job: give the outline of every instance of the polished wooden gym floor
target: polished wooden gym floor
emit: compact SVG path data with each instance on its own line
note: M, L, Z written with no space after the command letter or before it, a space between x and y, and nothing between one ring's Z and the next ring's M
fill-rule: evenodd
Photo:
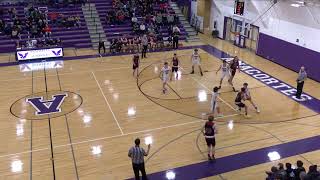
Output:
M1 67L0 76L0 103L0 140L0 180L23 179L45 180L49 179L66 180L80 179L85 180L120 180L134 177L127 153L135 138L141 138L144 146L144 138L150 136L153 140L150 154L146 159L146 167L147 173L162 171L207 160L206 159L206 145L200 131L210 107L210 92L213 87L218 85L220 74L216 75L215 70L222 64L220 60L201 50L202 67L205 72L203 77L199 76L197 68L195 75L190 75L190 57L192 50L173 51L152 53L148 54L148 58L141 61L140 75L138 79L132 76L131 55L67 61L61 62L51 67L44 68L40 65L32 70L22 66ZM281 94L244 73L238 73L234 80L235 86L238 90L244 82L248 82L254 100L262 111L258 115L249 104L251 118L247 119L235 111L234 102L235 94L225 81L222 87L220 105L224 117L217 119L218 128L216 157L217 158L318 135L320 131L318 114ZM232 55L237 55L248 63L295 87L296 73L259 57L252 52L236 48L227 42L219 40L207 40L209 44ZM307 168L309 164L320 164L320 150L283 159L206 178L209 179L231 179L256 180L265 178L265 171L280 162L294 162L301 158ZM50 96L65 91L68 95L61 107L62 111L50 116L46 115L36 116L34 108L24 100L29 97ZM183 68L178 79L169 83L170 87L168 93L164 95L161 91L161 82L158 75L164 61L169 61L174 52L178 53ZM305 84L305 91L316 98L320 99L319 83L309 80Z

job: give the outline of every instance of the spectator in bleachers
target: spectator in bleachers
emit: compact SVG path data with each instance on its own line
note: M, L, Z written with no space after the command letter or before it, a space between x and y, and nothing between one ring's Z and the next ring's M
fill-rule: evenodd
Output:
M111 53L115 53L116 52L117 44L116 40L114 39L112 39L110 46L110 51Z
M167 18L168 24L169 25L173 25L174 23L174 16L172 14L168 14Z
M156 23L158 26L162 26L162 22L163 24L162 19L162 15L159 13L157 14L155 20L156 18Z
M19 34L20 34L17 28L15 28L17 27L13 28L11 34L11 38L15 39L18 38Z
M144 34L146 31L146 26L144 22L141 22L140 27L140 34Z
M136 16L134 15L131 19L132 26L138 23L138 20Z
M52 32L52 31L49 25L48 24L43 28L43 32L45 36L46 37L50 37Z
M124 34L121 38L122 48L124 52L128 50L128 40L126 36Z
M4 31L5 25L5 20L4 22L1 18L0 20L0 32L2 33Z

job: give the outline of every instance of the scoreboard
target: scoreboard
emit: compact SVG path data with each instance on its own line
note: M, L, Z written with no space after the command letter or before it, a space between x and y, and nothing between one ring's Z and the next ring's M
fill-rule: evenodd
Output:
M234 10L234 14L241 15L242 16L244 12L244 2L245 4L244 0L235 0Z

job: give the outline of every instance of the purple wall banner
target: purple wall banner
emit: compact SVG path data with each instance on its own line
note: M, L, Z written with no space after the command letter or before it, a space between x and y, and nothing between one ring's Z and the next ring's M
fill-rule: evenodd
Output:
M296 72L298 72L301 66L305 66L309 77L319 82L320 82L320 53L300 46L296 45L274 37L261 33L259 35L259 40L258 44L257 55L261 56L283 66Z

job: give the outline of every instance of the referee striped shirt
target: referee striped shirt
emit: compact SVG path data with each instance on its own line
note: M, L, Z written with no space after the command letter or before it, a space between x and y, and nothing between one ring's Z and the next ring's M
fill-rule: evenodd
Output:
M147 154L144 149L138 146L135 146L131 147L128 153L128 156L131 157L133 165L134 164L139 164L144 163L144 156L147 156Z

